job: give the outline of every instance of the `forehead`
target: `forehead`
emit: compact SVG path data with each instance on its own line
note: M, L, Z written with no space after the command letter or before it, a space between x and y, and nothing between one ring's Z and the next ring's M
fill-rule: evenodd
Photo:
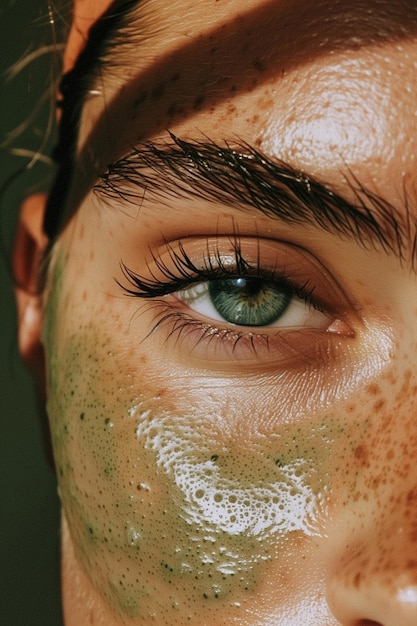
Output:
M367 165L367 182L384 177L381 167L390 168L390 180L404 174L414 157L415 118L414 114L417 12L415 3L366 0L362 2L251 0L246 2L206 0L197 3L186 0L167 3L157 0L146 0L133 6L108 38L85 102L81 119L78 152L82 171L98 175L110 161L141 141L164 135L167 129L186 137L208 136L217 139L231 141L235 138L249 142L271 155L331 181L335 171L346 165L354 170L357 164Z

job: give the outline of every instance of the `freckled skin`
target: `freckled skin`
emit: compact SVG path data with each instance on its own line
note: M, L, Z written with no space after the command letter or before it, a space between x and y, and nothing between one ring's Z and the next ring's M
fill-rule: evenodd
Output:
M138 206L115 202L106 205L84 189L85 196L60 236L52 254L45 297L44 343L47 366L48 407L64 521L64 607L67 626L91 623L100 626L147 624L211 626L238 624L244 626L354 626L370 622L383 626L413 626L417 621L417 455L415 337L417 301L416 279L407 267L381 251L312 230L274 224L267 217L178 197L156 206L142 197ZM416 42L411 36L399 42L379 37L393 22L372 23L360 10L337 3L302 3L304 19L300 21L284 3L207 2L205 11L190 2L150 3L162 25L147 48L131 61L138 75L118 99L124 76L105 84L104 95L87 101L82 118L79 149L83 165L85 144L104 167L137 139L166 138L166 128L184 138L246 141L344 188L343 167L397 204L405 173L414 172ZM167 244L186 238L202 249L199 237L229 235L235 226L240 234L302 246L319 258L334 284L342 285L350 303L337 313L353 330L351 337L323 334L315 343L308 334L302 335L294 362L282 356L280 343L251 360L233 358L216 340L193 342L187 333L170 335L168 324L155 325L159 309L121 293L120 260L142 274ZM71 208L86 181L80 165L67 205ZM404 2L398 4L404 24L413 23ZM260 37L255 16L268 31L268 38ZM193 36L202 45L187 48ZM168 22L173 39L163 37Z
M412 465L403 463L417 448L417 439L413 423L404 423L405 430L397 429L397 413L404 413L397 393L411 378L384 374L379 381L363 385L361 409L349 416L349 401L340 401L329 411L304 415L301 423L279 425L273 405L280 402L280 391L262 386L269 403L240 416L241 406L251 406L251 392L236 395L233 385L220 402L229 409L219 422L218 405L196 403L195 390L179 395L176 378L165 380L165 386L145 384L159 379L147 354L136 355L137 348L123 348L130 339L129 327L121 326L116 311L105 326L117 330L118 340L92 322L82 325L77 300L83 297L82 287L67 280L69 260L56 256L45 326L44 338L49 364L49 409L60 491L77 557L88 577L110 608L114 623L145 623L152 618L164 624L209 623L225 619L230 623L247 624L254 606L264 606L263 624L277 619L276 606L285 608L289 597L302 597L306 586L311 588L323 574L323 562L329 571L343 563L344 581L357 587L371 568L373 575L388 564L392 568L392 555L379 549L376 562L372 542L368 553L364 546L386 532L386 521L380 519L381 509L395 512L390 533L395 530L398 517L405 517L413 533ZM376 399L385 401L386 409L373 424L368 415ZM334 623L313 605L312 617L324 625ZM396 495L397 480L410 487ZM271 597L268 580L274 580L278 586ZM227 423L241 424L227 435ZM257 424L256 430L244 425L247 419ZM413 572L413 564L408 555L407 567ZM288 619L283 609L282 624ZM271 422L265 411L275 416Z
M48 407L50 414L60 416L57 422L52 421L53 437L61 495L79 558L88 575L116 613L126 618L148 618L153 614L164 624L177 624L191 616L197 624L208 613L214 621L226 615L232 622L245 623L245 612L253 597L263 586L262 581L269 569L276 570L275 576L285 579L285 563L289 537L298 537L307 550L308 543L323 535L323 523L333 505L332 496L336 481L332 479L335 450L349 463L357 457L360 428L350 438L328 415L321 423L311 422L308 429L293 428L271 433L269 443L253 440L253 451L242 452L233 442L208 434L215 417L183 405L167 410L162 399L137 396L146 371L124 367L111 338L101 335L93 326L82 330L50 354L50 360L58 359L62 369L50 378L51 388L55 390ZM355 492L355 480L344 485L346 504ZM113 368L115 361L122 366L123 376L115 380ZM113 357L110 363L106 358L110 351Z
M231 620L241 622L245 609L269 568L283 569L282 559L287 551L286 536L315 537L322 533L321 522L328 506L329 480L333 447L351 445L340 432L334 432L331 418L319 424L311 423L308 433L297 428L271 435L268 446L254 441L254 451L243 454L233 443L208 433L216 417L182 405L166 410L163 399L138 395L146 370L125 365L111 337L106 337L92 325L56 345L54 316L60 317L60 311L55 309L55 297L51 296L45 342L49 351L49 362L60 362L60 369L49 373L51 397L48 408L51 416L60 416L57 421L52 420L53 440L61 495L79 558L88 575L118 616L144 619L154 615L165 624L177 624L191 617L197 624L208 611L214 620L226 615ZM123 375L116 381L114 375L115 361L122 367ZM59 289L60 280L56 276L55 283Z

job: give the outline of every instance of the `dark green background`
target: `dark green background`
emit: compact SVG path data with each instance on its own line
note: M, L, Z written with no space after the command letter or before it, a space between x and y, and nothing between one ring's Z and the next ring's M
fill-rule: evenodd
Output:
M36 189L46 188L51 171L50 166L38 165L17 176L17 172L27 166L28 160L12 152L20 149L37 150L42 143L47 117L48 101L43 108L44 112L28 120L47 90L54 62L51 53L45 55L22 70L16 78L8 79L5 71L19 59L42 46L51 44L53 39L47 13L47 0L0 0L0 51L1 81L0 104L0 188L1 194L0 233L1 249L0 272L0 547L0 623L4 626L57 626L61 624L59 577L59 511L54 474L47 460L43 443L42 418L36 408L36 397L32 380L19 361L16 350L15 310L12 295L12 287L7 258L19 204L24 195ZM10 142L10 133L25 120L30 121L27 130ZM57 32L58 41L62 40L62 34Z

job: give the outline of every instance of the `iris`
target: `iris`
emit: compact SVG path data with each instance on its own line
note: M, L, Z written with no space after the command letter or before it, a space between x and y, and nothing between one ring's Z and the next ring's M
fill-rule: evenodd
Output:
M218 279L209 281L208 290L213 305L221 317L230 323L248 326L267 326L278 320L289 306L293 296L289 288L276 281L269 281L256 277Z

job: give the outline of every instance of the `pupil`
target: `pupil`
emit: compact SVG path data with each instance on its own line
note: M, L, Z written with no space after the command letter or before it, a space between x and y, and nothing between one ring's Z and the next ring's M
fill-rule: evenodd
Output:
M219 315L229 323L248 326L267 326L278 320L287 308L291 301L292 295L288 287L284 286L276 281L269 281L262 278L237 278L217 279L209 282L208 288L212 303Z

